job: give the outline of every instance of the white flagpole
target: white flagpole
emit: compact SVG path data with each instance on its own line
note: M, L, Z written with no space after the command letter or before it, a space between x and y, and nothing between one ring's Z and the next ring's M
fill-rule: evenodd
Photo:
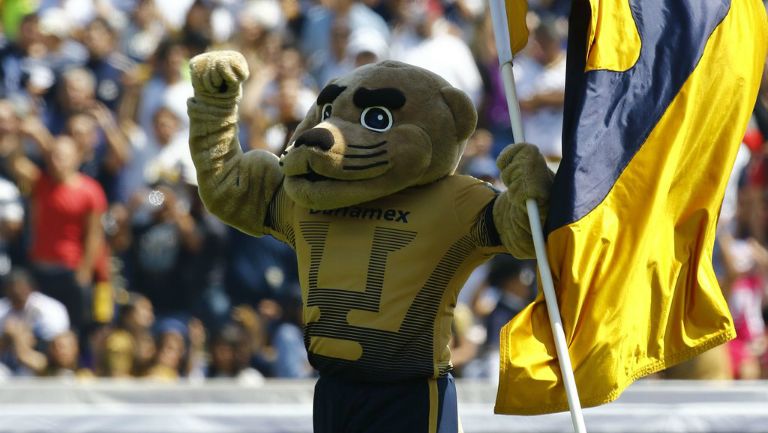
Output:
M547 255L544 237L537 205L533 199L528 199L526 203L533 237L539 271L560 367L575 433L586 433L586 429L582 411L566 341L562 322L557 303L557 299ZM513 55L511 47L506 8L504 0L489 0L494 33L513 135L514 142L519 143L525 140L519 103L517 98L513 72Z

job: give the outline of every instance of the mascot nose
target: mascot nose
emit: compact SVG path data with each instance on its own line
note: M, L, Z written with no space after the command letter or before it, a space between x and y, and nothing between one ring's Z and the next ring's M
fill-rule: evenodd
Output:
M327 151L331 149L334 143L334 138L331 132L323 128L313 128L303 133L295 140L294 147L306 146L318 148L322 150Z

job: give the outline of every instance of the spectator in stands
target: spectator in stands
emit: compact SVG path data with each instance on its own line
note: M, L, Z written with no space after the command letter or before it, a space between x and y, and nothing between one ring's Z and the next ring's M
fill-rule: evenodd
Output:
M106 200L103 189L95 180L78 172L78 168L81 164L81 157L76 144L70 137L60 136L55 138L42 139L38 144L45 159L45 169L40 169L22 154L17 154L12 163L14 173L17 179L32 186L31 195L32 208L31 229L33 236L30 252L30 259L41 291L62 302L67 308L73 328L77 331L90 321L91 289L99 260L104 258L104 234L100 221L106 209Z
M470 34L474 29L475 24L481 19L486 8L486 4L482 2L478 2L470 0L452 0L454 1L442 2L444 9L444 14L445 18L458 27L465 34Z
M0 365L3 371L9 372L17 376L33 376L38 374L33 366L43 363L45 356L33 349L37 342L30 327L26 326L19 318L11 317L4 322L2 330L2 337L0 340Z
M83 378L92 377L92 372L88 369L80 367L79 362L79 348L78 339L75 333L71 332L66 332L55 337L48 347L47 354L47 362L44 368L38 374L55 377L71 376L75 376Z
M130 294L128 301L119 307L117 317L117 323L107 334L104 339L100 357L97 361L99 375L116 378L124 378L145 375L154 356L154 344L151 330L155 320L152 305L146 297L138 294ZM147 347L147 341L151 342Z
M133 179L132 184L136 186L136 191L141 191L151 184L163 181L179 182L184 181L194 184L196 183L196 174L189 149L187 133L183 128L183 121L169 107L162 107L155 113L153 121L154 140L150 137L143 147L134 149L137 160L131 167L131 172L127 174ZM137 188L140 184L145 188ZM139 174L143 167L143 173ZM138 181L141 176L142 182Z
M97 4L102 2L84 1L58 0L45 0L39 2L39 12L44 13L53 8L62 8L67 19L71 24L77 28L83 28L98 15Z
M9 274L13 268L14 264L18 265L20 261L18 257L14 257L17 244L23 228L24 211L22 206L20 193L17 187L12 182L0 176L0 279Z
M483 82L481 103L478 107L478 129L488 130L491 135L492 141L490 156L496 158L503 148L514 141L510 124L508 107L501 77L498 58L490 13L487 11L478 23L476 31L472 39L471 46ZM517 67L522 55L518 55L515 60L515 70Z
M4 292L6 297L0 299L0 376L7 374L25 375L33 373L24 362L32 347L39 343L43 345L48 344L59 335L69 330L69 322L65 307L59 302L34 290L31 279L27 273L20 269L16 269L4 279Z
M245 384L258 384L263 383L264 377L260 372L249 365L251 355L246 335L241 327L232 323L223 326L214 336L210 344L210 351L211 360L206 373L207 378L231 378Z
M563 36L557 21L550 19L541 19L533 30L526 52L527 56L517 61L514 68L519 91L520 105L523 115L523 125L527 141L534 143L538 146L553 170L556 169L562 156L562 130L565 84L566 53L562 44Z
M486 283L476 290L471 301L471 307L477 319L483 323L486 331L485 345L476 363L465 368L466 375L472 377L492 377L498 371L499 355L499 345L501 328L528 304L533 300L535 275L534 264L529 261L522 261L507 255L497 255L491 261Z
M182 377L186 376L188 372L187 358L186 327L180 321L173 319L167 319L161 323L156 340L157 349L153 364L149 369L145 377L156 380L167 381L175 381Z
M132 290L145 295L151 302L156 314L165 317L187 314L193 310L202 295L202 287L207 281L197 281L199 276L193 266L198 264L197 257L205 254L206 233L202 231L202 222L191 214L192 196L183 184L166 184L159 185L148 195L146 215L138 215L134 223L131 246L128 265L131 271L129 284Z
M347 48L347 58L353 69L364 65L386 60L389 58L389 49L387 40L376 32L368 29L358 29L350 35L350 39Z
M24 270L17 268L3 279L3 289L5 297L0 299L0 329L3 329L6 322L13 319L17 320L32 331L35 337L45 342L50 342L56 336L69 330L70 324L65 306L60 302L37 291L34 286L31 276Z
M250 304L257 305L264 299L279 299L291 297L295 299L300 292L295 252L284 244L270 237L256 238L228 228L229 244L228 253L226 261L226 273L225 286L232 305Z
M207 348L208 333L202 321L195 317L191 317L187 322L187 337L188 349L184 371L186 376L192 379L204 379L206 376L206 371L209 359Z
M389 53L392 59L401 61L425 68L441 76L452 85L465 92L477 106L480 102L482 82L478 69L467 44L451 30L455 29L442 18L442 11L438 3L425 0L408 1L400 0L396 3L395 28L390 45Z
M40 14L39 26L47 51L45 62L50 68L55 75L59 75L68 69L84 65L88 56L86 48L78 41L72 37L73 25L68 19L65 11L60 8L49 8Z
M292 40L301 40L303 35L303 31L306 20L306 5L299 0L281 0L279 5L282 13L282 17L287 34L286 38Z
M295 48L287 48L281 51L278 61L268 72L274 74L265 79L262 87L250 87L244 96L244 100L241 106L244 117L249 123L248 131L250 135L251 147L267 149L274 153L280 153L287 144L292 132L316 100L317 94L314 81L306 72L300 53Z
M336 17L334 20L330 30L330 42L328 55L317 65L315 74L319 85L324 86L332 79L341 76L355 68L350 60L347 51L351 29L346 19Z
M56 336L48 345L45 353L35 350L35 339L30 330L20 321L12 320L6 323L6 334L10 336L13 345L14 353L22 366L29 371L38 376L53 377L91 377L92 373L88 369L79 367L79 348L77 336L69 330Z
M144 377L148 375L150 369L154 365L154 361L157 353L157 347L155 338L151 333L147 332L138 335L134 340L133 377Z
M187 12L181 34L181 39L186 48L190 58L205 51L207 47L211 45L214 39L212 18L213 8L211 2L199 0L195 0Z
M4 163L0 165L0 176L8 178L13 175L8 163L12 158L13 153L23 151L22 146L22 142L23 138L21 130L21 120L19 114L21 114L16 104L9 99L0 99L0 157Z
M331 30L331 37L329 55L324 61L317 66L314 74L320 87L324 87L329 81L352 71L354 68L388 59L388 51L387 40L377 31L367 28L359 28L353 32L345 18L335 18Z
M264 109L267 113L268 128L265 132L265 139L267 148L274 153L279 153L288 146L288 142L296 128L303 118L299 113L305 109L308 109L307 104L311 97L316 96L314 92L303 86L297 78L285 78L278 82L277 93L269 100L265 101ZM270 111L275 108L274 112Z
M135 353L136 349L134 340L127 332L112 332L105 339L101 353L98 366L98 376L114 378L132 378L135 370Z
M311 377L314 373L308 362L306 351L300 349L303 345L303 339L300 325L301 321L301 309L299 301L295 299L285 298L278 301L271 299L265 299L260 302L255 310L249 306L243 305L235 307L232 318L247 332L252 343L252 364L269 377L292 378L304 378Z
M71 116L91 110L97 102L96 97L96 77L87 69L79 67L67 70L62 74L61 81L56 84L55 97L53 102L41 116L47 128L52 134L57 135L65 132L67 122Z
M389 39L390 32L384 20L362 2L358 0L328 0L311 7L306 11L306 20L302 29L301 40L301 51L307 59L308 70L315 72L331 54L331 30L335 21L341 19L346 20L351 32L361 29L367 29L376 32L385 40ZM316 81L320 79L319 75L315 77Z
M472 311L466 304L457 304L454 313L454 319L452 325L452 335L449 345L451 352L451 360L454 370L454 374L458 377L462 377L464 367L472 362L477 356L482 341L478 341L476 333L473 326L474 318Z
M240 51L246 59L251 71L262 71L258 74L252 75L249 84L261 80L262 75L271 75L268 73L264 74L264 69L271 66L275 59L276 52L275 47L279 50L285 39L278 33L278 29L284 24L284 20L279 3L273 0L258 0L248 2L238 14L236 22L236 31L232 36L233 49ZM286 4L282 0L280 4Z
M187 109L186 102L188 98L193 96L193 90L191 84L186 77L185 68L188 54L185 47L177 41L166 39L160 43L153 57L153 70L151 78L142 86L137 115L139 125L153 140L153 117L160 107L168 107L182 122L182 129L187 130Z
M130 21L126 29L121 32L120 50L133 60L139 62L149 61L159 44L166 35L167 31L157 11L154 0L138 0L132 12Z
M29 14L22 19L17 39L5 46L0 47L0 97L5 98L18 96L24 92L25 82L34 66L46 67L43 61L46 53L46 49L39 27L39 17L35 14Z
M132 241L131 232L131 210L122 202L112 205L105 216L103 222L105 234L109 250L112 254L111 260L117 265L113 271L120 281L124 280L125 276L124 273L125 257L130 247Z
M89 57L85 67L91 71L95 78L96 84L95 98L113 111L117 109L123 92L123 76L134 67L133 62L128 57L116 50L118 36L108 21L103 18L96 18L86 26L84 41L89 53Z
M566 0L533 0L528 2L529 9L543 15L547 15L559 17L567 17L570 11L570 1Z
M300 312L299 303L286 301L279 303L268 298L258 304L258 311L249 305L240 305L233 308L232 315L233 322L243 329L247 336L245 345L250 353L252 366L257 369L266 377L295 378L304 378L313 376L313 372L308 362L305 350L300 349L303 345L303 340L297 317Z
M0 279L11 271L14 261L18 264L22 261L16 252L22 232L24 221L24 210L19 189L11 179L13 174L7 164L3 162L0 166ZM19 152L21 148L22 136L20 131L21 125L14 106L10 101L0 99L0 160L6 162L11 160L13 152Z
M752 236L764 245L768 242L768 207L758 201L768 188L768 141L768 61L764 68L763 75L756 102L753 117L750 121L744 141L750 145L752 157L747 167L742 180L745 184L745 193L755 201L754 210L750 215L749 228Z
M265 131L274 124L274 117L266 116L263 109L265 89L271 85L270 93L275 91L273 83L278 75L285 46L289 44L290 38L284 36L279 29L284 24L279 5L273 0L262 0L249 3L238 15L239 30L234 36L231 44L233 49L240 51L245 57L251 71L260 71L256 74L252 74L250 79L244 83L243 98L240 108L240 140L247 149L268 148ZM281 133L270 142L280 142L285 132Z
M766 350L765 329L761 308L766 297L766 281L768 281L768 250L753 237L750 228L750 214L763 213L759 209L764 205L762 196L747 194L742 190L740 196L734 227L730 231L724 226L717 234L726 275L722 280L726 296L737 333L736 339L728 342L733 377L741 379L756 379L760 377L760 358Z
M175 1L156 1L156 8L167 29L172 33L177 33L182 28L188 11L195 0L177 0Z
M120 173L131 157L130 147L126 137L115 121L114 117L107 107L97 101L87 112L72 115L66 122L66 132L76 142L82 161L79 171L97 180L104 189L109 203L118 200L118 192Z
M488 341L495 349L498 342L502 326L508 322L527 305L533 300L534 293L533 291L535 275L533 264L529 261L522 261L506 255L500 255L495 258L491 264L488 277L488 286L496 288L498 298L490 311L486 310L487 314L475 303L479 317L485 317L486 329L488 329Z
M499 183L499 171L495 160L491 155L493 141L493 137L488 130L482 129L477 129L469 139L463 156L459 166L458 171L488 182L493 185Z
M120 307L118 318L118 328L124 330L133 336L136 337L142 334L150 332L155 322L154 308L148 298L140 294L132 293L128 302Z
M135 128L139 134L133 134L134 138L131 142L131 158L120 175L119 195L124 202L135 200L137 195L147 195L149 185L162 179L177 179L182 177L182 172L188 172L191 168L191 155L188 149L187 141L181 126L182 122L173 111L165 107L161 107L153 114L153 134L148 135Z

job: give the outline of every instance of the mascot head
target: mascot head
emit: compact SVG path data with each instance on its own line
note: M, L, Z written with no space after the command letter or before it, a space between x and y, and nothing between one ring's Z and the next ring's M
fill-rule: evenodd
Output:
M468 138L475 128L477 115L470 98L440 77L424 69L393 61L387 61L362 67L343 77L332 81L320 93L316 102L291 138L289 146L280 158L280 164L285 175L284 188L293 200L303 206L315 209L332 209L354 205L390 195L409 187L430 183L454 172Z

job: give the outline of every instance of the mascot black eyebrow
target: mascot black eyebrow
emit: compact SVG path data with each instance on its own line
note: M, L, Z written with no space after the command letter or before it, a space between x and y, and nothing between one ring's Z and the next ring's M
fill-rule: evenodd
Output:
M472 270L494 254L508 252L520 258L533 257L533 248L524 200L537 199L544 217L552 175L534 145L510 145L497 160L507 190L501 193L473 177L454 174L466 142L476 125L477 115L468 97L431 72L409 65L389 61L363 67L326 85L280 157L265 151L242 153L237 138L237 107L242 82L249 76L246 64L240 53L224 51L202 54L190 62L195 96L188 101L191 151L197 171L200 194L207 208L228 224L254 236L270 235L290 245L297 254L303 301L304 338L310 361L321 374L315 389L314 426L316 432L453 432L460 431L448 344L457 294Z

